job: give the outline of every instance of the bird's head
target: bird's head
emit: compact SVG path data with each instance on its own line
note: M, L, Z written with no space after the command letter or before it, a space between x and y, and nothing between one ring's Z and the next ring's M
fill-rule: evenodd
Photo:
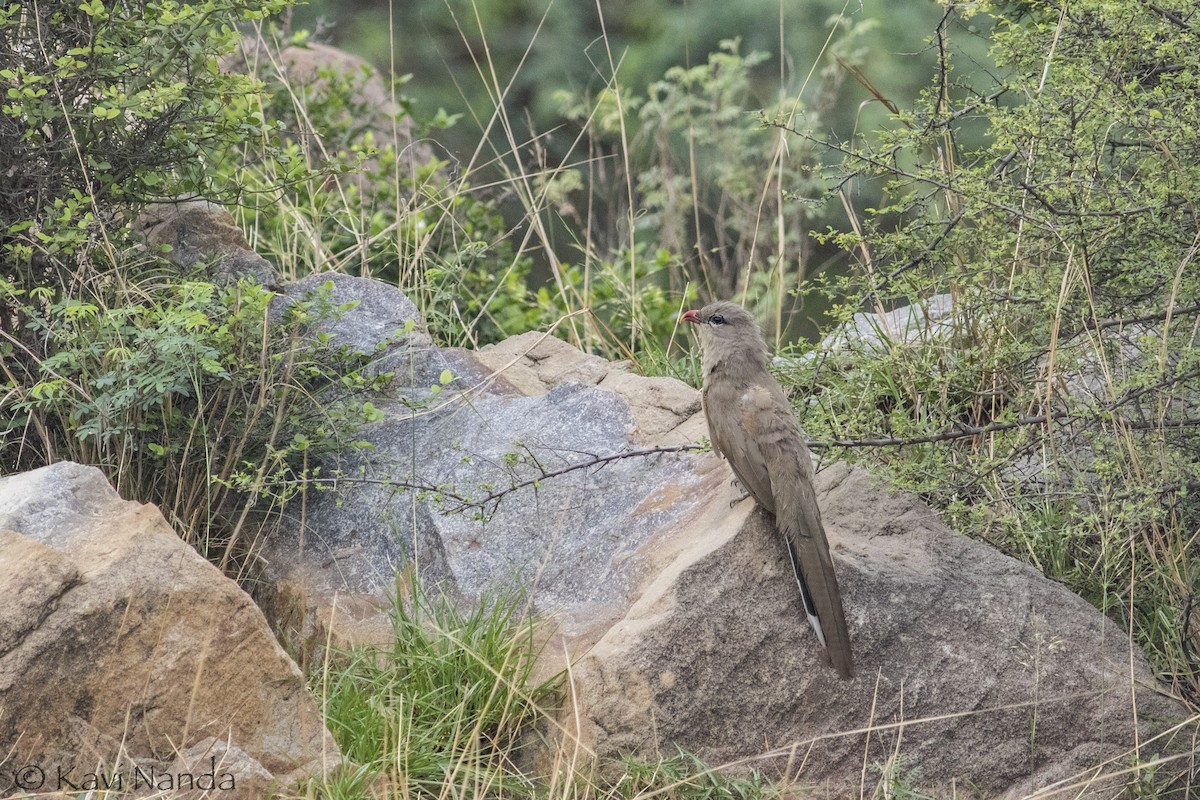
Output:
M765 366L769 357L767 347L751 314L736 304L725 300L709 304L698 310L688 310L680 318L697 326L704 359L706 372L722 362L729 360L744 361L749 360Z

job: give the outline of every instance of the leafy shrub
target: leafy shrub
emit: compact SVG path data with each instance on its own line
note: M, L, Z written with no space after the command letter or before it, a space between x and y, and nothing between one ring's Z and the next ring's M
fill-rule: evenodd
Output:
M27 469L65 457L102 467L123 495L157 504L185 537L220 565L239 572L253 516L277 507L308 485L329 450L354 446L354 431L377 414L365 398L380 382L358 371L366 354L347 353L311 329L343 312L321 298L294 306L277 324L268 324L269 293L250 284L222 289L196 282L163 282L133 245L126 224L146 201L194 193L220 197L237 184L237 158L248 151L295 171L294 159L273 144L277 121L266 122L257 80L221 71L218 63L241 37L234 26L281 10L287 3L210 0L199 3L17 3L0 10L0 73L7 91L0 117L0 160L9 165L0 210L0 470Z
M435 157L427 143L416 138L421 131L448 127L456 121L439 111L427 118L413 117L413 106L400 93L394 106L375 107L366 102L373 73L323 68L303 83L279 70L281 45L304 46L308 37L270 27L262 31L257 60L248 65L264 83L264 116L277 124L270 134L223 161L226 181L239 187L246 226L255 232L255 250L276 262L284 274L294 279L314 271L332 270L376 278L399 286L419 305L435 338L449 344L486 344L546 323L549 311L528 286L533 260L513 245L513 236L497 206L496 192L473 187L466 176L455 176L447 160Z
M16 2L0 9L0 83L6 90L0 113L0 159L7 171L0 197L0 251L3 255L3 275L25 288L79 279L78 272L91 263L81 255L98 246L113 259L114 243L104 241L122 215L144 202L185 193L207 193L211 188L207 160L213 152L261 132L265 122L255 107L255 84L247 77L220 73L216 60L238 40L234 22L277 12L286 4L281 1L208 0L187 5L172 2Z
M847 152L840 189L855 181L882 181L887 202L866 212L855 231L827 234L859 258L857 273L846 283L827 283L843 323L882 322L884 311L912 304L919 320L938 296L950 314L910 342L879 335L881 343L798 363L794 379L812 400L806 416L811 433L840 440L890 439L906 447L873 450L871 459L945 509L953 520L1067 583L1134 632L1159 667L1192 701L1200 701L1199 637L1189 609L1200 584L1200 561L1189 541L1200 521L1197 416L1200 355L1194 344L1200 285L1194 265L1200 228L1193 202L1200 170L1200 66L1186 2L1146 5L1087 0L1067 5L976 3L965 12L994 14L992 86L973 85L953 72L946 26L938 31L947 56L933 88L888 130L836 149ZM960 132L983 121L990 132L984 147L963 148Z
M6 414L0 421L0 452L19 454L28 433L36 430L50 460L65 458L102 467L121 494L157 504L178 531L208 557L226 568L248 553L243 536L248 519L259 523L261 512L279 508L319 474L322 456L357 445L352 434L377 416L369 398L389 376L366 377L361 369L371 355L350 352L311 330L351 309L331 305L327 291L290 307L281 321L269 322L269 292L251 283L220 289L206 283L186 282L152 291L130 292L106 304L69 298L49 304L30 324L49 354L34 373L8 375ZM10 285L4 298L13 304L23 299Z

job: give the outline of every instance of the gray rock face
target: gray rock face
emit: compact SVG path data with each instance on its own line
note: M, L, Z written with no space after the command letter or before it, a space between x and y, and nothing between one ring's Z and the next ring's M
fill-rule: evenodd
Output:
M1019 796L1062 780L1100 792L1121 785L1136 742L1143 760L1190 745L1152 736L1188 716L1182 705L1161 694L1139 651L1086 602L1016 561L950 532L915 497L881 489L862 471L835 464L819 473L817 486L847 611L859 676L843 682L827 664L804 619L786 555L767 520L749 501L729 507L738 495L726 465L712 453L676 452L619 460L551 477L504 496L484 520L446 510L566 466L640 448L696 442L706 434L697 392L673 380L642 378L545 335L530 333L480 351L434 350L419 356L426 379L443 363L456 380L438 395L399 379L394 399L377 402L387 420L363 432L376 449L349 467L341 492L308 496L304 521L287 520L273 533L264 554L276 578L272 605L300 642L353 641L391 636L384 610L397 566L413 563L423 579L467 599L515 585L529 590L533 610L554 624L558 637L547 650L546 670L564 666L554 656L572 657L571 698L557 734L561 748L602 755L671 752L677 744L714 764L752 766L834 797L874 791L881 770L920 770L916 785L945 796L968 785L988 796ZM353 291L380 295L349 320L365 331L389 329L375 317L406 302L394 289L361 281Z
M940 294L911 305L884 312L873 313L861 312L854 315L853 320L847 327L830 337L825 343L825 348L832 349L849 346L869 352L884 352L893 344L910 344L929 339L945 338L953 333L954 297L949 294Z
M397 344L378 364L396 373L396 400L375 402L388 418L364 432L375 449L348 469L338 500L332 495L310 499L304 527L287 520L272 537L265 555L283 577L299 572L308 575L309 589L331 597L334 591L379 600L395 585L395 569L414 562L423 582L465 598L520 589L532 589L533 608L569 626L593 625L596 613L631 591L639 576L633 553L658 531L679 523L689 509L666 501L691 489L698 482L679 453L617 460L566 473L512 493L500 502L468 507L460 513L441 513L545 473L645 446L643 427L663 434L664 406L700 410L694 391L672 381L635 409L619 395L627 374L597 357L578 363L581 354L555 338L532 334L479 354L458 350L420 349L420 335ZM337 295L362 300L340 329L345 340L370 351L389 336L407 299L375 281L344 277L336 279ZM536 367L565 356L575 363L574 378L546 390ZM455 381L435 395L428 389L448 369ZM512 381L490 365L513 360ZM308 635L324 633L309 620Z
M279 295L272 299L270 310L272 320L278 323L296 302L317 298L333 307L349 309L321 325L321 330L331 335L336 346L373 356L366 370L371 375L389 372L398 374L397 388L408 386L430 386L445 367L444 360L434 348L416 305L401 293L380 293L375 282L338 273L315 273L281 287Z
M263 616L246 594L177 537L155 508L121 500L97 469L66 462L0 479L0 591L5 599L0 610L0 796L18 789L53 791L84 785L87 772L99 772L129 791L142 773L199 774L215 766L218 773L229 775L219 796L248 799L266 796L274 783L283 786L336 765L341 758L299 670L274 640Z
M320 502L309 518L308 547L337 554L357 549L373 554L369 559L349 559L340 571L343 584L352 591L372 593L394 584L394 569L416 554L421 577L468 598L513 587L533 586L535 606L549 613L576 612L580 606L615 600L632 587L631 563L623 559L662 526L678 518L683 509L655 504L654 497L676 481L692 482L677 455L655 458L658 473L653 483L644 480L645 467L629 459L547 480L541 488L522 490L500 504L484 523L467 514L439 515L437 503L414 502L410 492L398 497L386 485L351 489L342 509ZM417 481L482 498L485 484L503 488L517 478L535 475L534 460L553 471L596 455L614 452L613 443L627 445L631 416L606 392L571 383L534 398L488 395L457 399L425 418L385 420L369 436L376 449L370 461L389 466L383 471L368 468L368 476L405 482ZM564 535L563 520L586 524L587 535ZM400 454L416 455L417 469L391 459ZM503 466L515 454L526 463Z

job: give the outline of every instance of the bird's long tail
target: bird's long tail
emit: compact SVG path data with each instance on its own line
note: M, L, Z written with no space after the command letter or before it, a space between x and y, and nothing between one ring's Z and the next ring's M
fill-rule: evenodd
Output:
M802 520L780 526L808 620L825 650L832 665L844 679L853 677L853 663L847 627L839 589L823 527L814 505L808 505L802 513Z
M791 564L799 591L806 616L822 647L828 648L818 614L810 591L805 581L795 549L790 537L785 536L784 539Z

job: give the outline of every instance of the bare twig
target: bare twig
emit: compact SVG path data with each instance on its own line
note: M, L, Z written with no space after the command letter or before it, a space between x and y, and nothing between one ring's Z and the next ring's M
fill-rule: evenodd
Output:
M1083 329L1100 330L1147 322L1163 322L1168 316L1175 318L1182 316L1200 313L1200 303L1184 307L1171 309L1147 314L1115 319L1106 319L1084 324Z
M574 463L549 471L533 458L538 467L538 475L520 480L515 480L509 485L499 489L489 490L487 494L480 497L469 496L452 487L432 484L426 481L388 478L374 478L341 475L305 479L306 483L332 488L340 484L374 485L395 490L429 493L449 502L445 509L448 513L461 513L474 508L486 515L495 511L501 501L509 495L527 488L538 489L544 481L582 470L603 468L607 464L627 459L702 450L699 444L686 444L625 451L607 455L596 455L584 461ZM532 458L532 453L526 446L525 450Z
M1011 422L995 422L980 426L975 426L959 423L940 433L908 438L888 437L863 439L837 440L829 442L809 441L808 446L812 449L875 447L902 447L911 445L933 443L973 437L995 432L1022 427L1042 425L1047 422L1047 415L1025 416ZM1054 422L1072 419L1070 414L1063 412L1049 416Z
M973 437L1023 427L1044 425L1047 421L1047 414L1020 417L1012 422L995 422L980 426L958 423L946 430L935 434L908 438L892 437L840 440L828 442L813 441L807 442L810 449L877 447L898 447L941 442ZM1125 421L1121 424L1129 430L1156 430L1191 427L1200 427L1200 416L1180 419L1148 422ZM1077 422L1092 423L1100 421L1107 415L1103 412L1089 415L1076 415L1066 412L1049 415L1049 421L1061 423L1073 423Z

